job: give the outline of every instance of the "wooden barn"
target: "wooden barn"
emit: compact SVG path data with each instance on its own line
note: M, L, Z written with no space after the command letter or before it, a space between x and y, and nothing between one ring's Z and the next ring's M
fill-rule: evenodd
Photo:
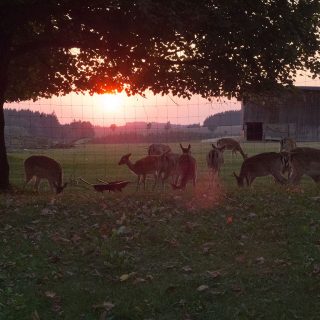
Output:
M284 137L291 137L299 141L320 141L320 87L296 87L295 90L283 92L279 94L270 95L257 98L247 98L242 101L243 125L245 139L249 141L260 140L279 140Z

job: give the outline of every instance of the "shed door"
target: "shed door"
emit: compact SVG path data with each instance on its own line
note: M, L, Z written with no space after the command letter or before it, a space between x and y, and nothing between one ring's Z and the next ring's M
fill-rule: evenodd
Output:
M247 129L247 137L246 137L248 141L257 140L262 140L263 136L263 123L261 122L248 122L246 123Z

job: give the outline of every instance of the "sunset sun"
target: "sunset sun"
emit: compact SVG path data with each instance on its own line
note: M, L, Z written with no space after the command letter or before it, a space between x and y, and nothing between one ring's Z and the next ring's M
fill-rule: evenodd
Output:
M108 112L113 113L118 112L122 104L122 97L118 94L105 94L101 97L102 99L102 105L105 111Z

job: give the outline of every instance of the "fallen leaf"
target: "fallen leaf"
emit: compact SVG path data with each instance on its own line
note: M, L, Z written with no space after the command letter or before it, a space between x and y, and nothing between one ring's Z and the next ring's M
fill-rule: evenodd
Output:
M209 287L208 285L200 285L197 289L197 291L202 292L210 288Z
M207 273L210 277L215 279L216 278L220 277L221 276L221 272L219 271L207 271Z
M261 264L263 264L265 261L264 257L259 257L255 259L256 263Z
M236 262L240 263L244 263L245 261L245 256L244 255L240 255L235 257Z
M125 274L121 275L119 278L119 279L121 282L126 281L131 277L137 274L135 273L137 272L131 272L133 273Z
M168 292L174 292L178 287L174 285L169 285L166 289L165 291Z
M77 242L82 239L81 238L79 235L75 234L73 234L71 238L71 241L73 242Z
M186 266L182 267L182 270L185 272L191 272L192 270L193 269L189 266Z
M114 303L107 301L109 302L104 302L100 304L93 305L92 307L95 309L100 309L102 308L106 310L106 311L110 311L113 307L114 309L115 304L112 304Z
M226 223L228 224L232 224L233 222L233 217L232 216L228 216L226 219Z
M45 294L45 296L52 299L56 297L56 293L51 291L46 291Z
M238 292L242 292L242 289L239 285L235 284L233 285L232 285L231 289L233 290L231 291Z

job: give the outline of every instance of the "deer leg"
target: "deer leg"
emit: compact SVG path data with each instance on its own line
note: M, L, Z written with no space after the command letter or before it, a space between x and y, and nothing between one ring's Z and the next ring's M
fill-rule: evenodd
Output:
M159 176L161 176L161 173L157 172L159 173L155 172L154 175L154 182L153 189L154 191L158 183Z
M144 173L142 176L142 179L144 187L144 192L146 189L146 176Z
M320 176L318 175L312 175L314 176L309 176L312 178L315 183L319 183L320 181Z
M282 184L286 184L287 182L287 180L283 177L279 171L273 171L275 172L271 172L271 173L274 178L276 183Z
M296 170L293 168L290 173L289 178L288 180L289 184L296 185L300 183L301 178L303 174L302 174L297 170Z
M55 190L54 183L51 181L49 181L49 185L52 192L56 191Z
M211 189L212 185L213 176L213 172L212 169L209 169L209 189Z
M26 180L23 186L23 189L25 189L28 183L32 180L33 176L27 175L26 176Z
M137 181L136 190L139 190L140 188L141 177L139 174L137 177Z
M34 188L32 188L38 192L39 190L39 186L41 179L42 178L36 177L36 182L35 180Z

